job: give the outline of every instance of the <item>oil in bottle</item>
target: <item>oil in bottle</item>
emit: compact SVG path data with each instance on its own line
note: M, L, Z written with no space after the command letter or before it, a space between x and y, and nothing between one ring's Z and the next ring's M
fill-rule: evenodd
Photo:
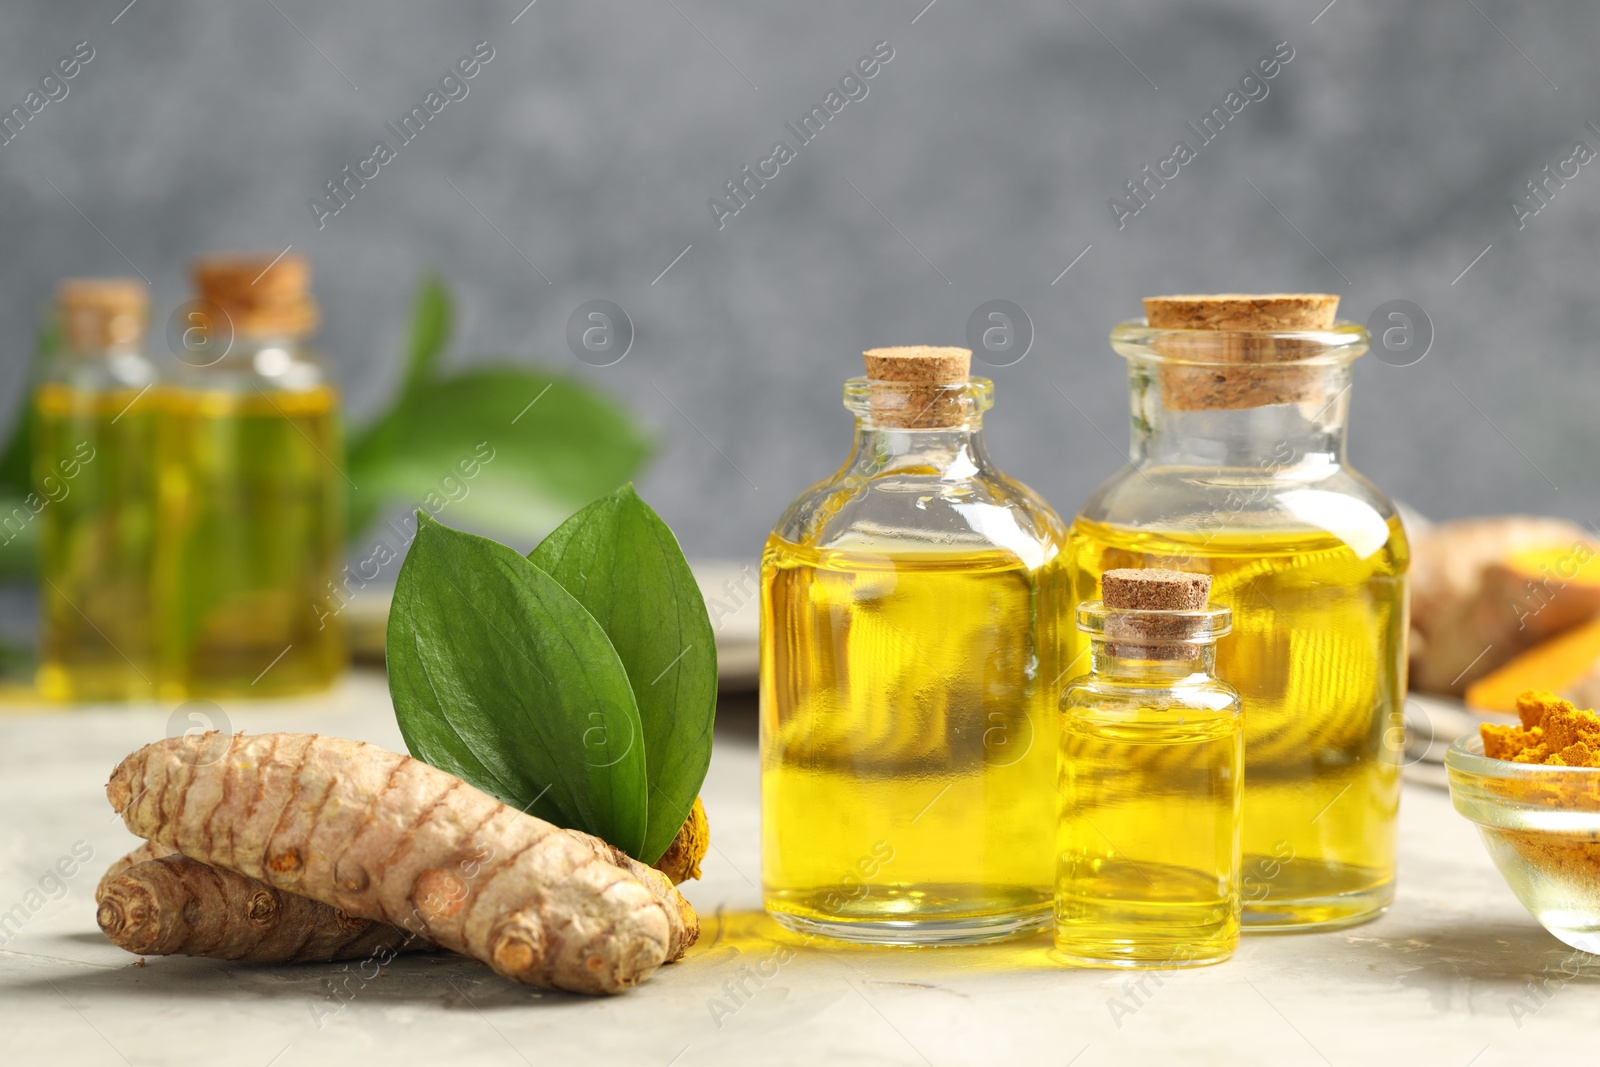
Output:
M339 617L325 608L343 547L344 472L337 393L304 341L316 322L316 310L307 291L310 269L302 258L222 257L198 261L194 274L203 302L199 334L206 342L197 358L186 359L165 399L158 455L163 536L157 576L161 600L162 684L170 695L213 697L288 695L327 688L340 674L348 657ZM223 354L205 350L220 335L233 337Z
M156 369L142 351L148 294L142 282L120 279L72 279L58 287L61 349L33 393L33 491L22 507L3 520L8 541L28 522L39 523L41 626L36 684L45 699L75 701L150 699L155 696L152 593L155 485Z
M1038 672L1037 604L1059 600L1060 564L1033 568L1004 550L967 554L819 551L772 538L762 567L769 599L764 624L783 639L771 648L772 729L764 762L763 803L769 907L799 918L827 924L918 922L982 923L1041 912L1049 864L1041 839L1053 817L1050 746L1033 733L1050 718Z

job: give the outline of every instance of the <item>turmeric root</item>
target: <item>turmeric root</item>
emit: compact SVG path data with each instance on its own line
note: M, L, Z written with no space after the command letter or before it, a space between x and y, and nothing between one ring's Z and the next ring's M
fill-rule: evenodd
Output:
M1549 690L1580 703L1593 703L1592 694L1597 666L1600 662L1600 618L1582 624L1536 645L1469 685L1465 694L1465 702L1475 710L1509 712L1517 710L1521 695L1531 689Z
M671 960L677 960L698 937L699 921L690 904L671 887L688 878L700 878L698 863L705 855L708 842L708 826L701 801L697 798L680 834L652 870L597 837L582 835L602 859L635 873L664 906L680 914L686 939L674 944ZM308 962L318 959L360 958L370 953L357 951L337 956L319 956L320 948L312 948L294 959L262 956L269 948L235 944L236 938L213 948L202 948L210 943L195 939L178 945L173 927L180 920L164 915L152 915L148 921L163 924L167 931L158 942L149 934L114 934L102 917L102 931L118 946L143 955L183 954L255 962ZM350 924L359 923L394 931L394 944L407 943L407 947L398 951L426 951L437 947L430 942L382 923L349 918L336 908L317 903L316 910L297 913L297 922L316 928L308 932L314 946L332 943L341 936L354 936ZM96 902L101 903L112 881L133 867L154 860L182 855L167 847L148 840L112 864L96 888ZM278 893L272 887L248 876L194 861L197 869L183 877L198 877L202 870L227 882L226 896L229 901L244 902L254 893ZM148 907L163 913L195 897L193 889L157 895ZM261 904L252 915L266 915ZM389 942L380 938L378 952ZM156 944L174 944L166 949Z
M1600 609L1600 582L1577 580L1600 549L1582 527L1562 519L1506 516L1442 522L1412 541L1410 677L1412 688L1425 692L1461 694L1466 686L1547 638L1589 618Z
M176 854L173 850L149 841L145 841L130 852L113 862L97 884L95 898L98 903L112 880L137 864Z
M132 832L185 855L338 908L348 915L386 922L478 959L512 980L588 993L614 993L629 988L687 949L699 932L691 910L664 876L639 864L616 862L612 847L578 831L562 829L516 810L428 764L354 741L298 734L221 737L210 735L168 739L146 746L120 763L107 786L107 796Z
M113 866L97 890L97 921L108 938L124 950L142 955L180 954L250 962L315 962L372 957L387 959L400 952L426 950L435 947L423 938L382 922L348 917L337 908L275 888L247 876L205 864L174 853L139 859L163 848L148 843Z

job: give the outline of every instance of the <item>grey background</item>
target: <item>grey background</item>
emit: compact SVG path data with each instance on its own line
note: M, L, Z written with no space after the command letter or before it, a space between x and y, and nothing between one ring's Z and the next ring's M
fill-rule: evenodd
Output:
M325 320L321 338L357 421L375 412L394 384L408 300L421 273L436 267L454 283L462 313L453 360L500 352L560 368L615 392L659 430L662 448L641 484L694 556L751 557L788 500L843 459L851 429L838 395L864 347L889 343L962 343L968 314L986 299L1011 299L1030 313L1038 336L1023 362L993 371L999 400L987 424L996 460L1068 513L1117 464L1126 440L1123 367L1105 342L1113 322L1138 314L1140 295L1173 291L1331 290L1358 321L1387 299L1412 299L1432 316L1437 340L1421 364L1400 369L1363 357L1354 394L1352 460L1381 486L1433 517L1517 509L1596 519L1596 238L1600 233L1600 162L1586 167L1519 233L1507 200L1600 124L1600 7L1577 0L1521 6L1506 0L1223 2L1078 0L717 3L712 0L559 0L433 3L151 0L74 3L31 0L0 9L0 110L8 110L80 39L97 50L64 99L49 105L0 154L0 328L11 354L0 366L0 403L15 399L35 319L60 275L141 271L152 281L157 323L185 295L184 262L197 251L293 246L312 257ZM1119 233L1106 202L1283 39L1296 51L1261 103L1252 103ZM399 157L319 232L305 203L483 39L496 57ZM719 233L705 202L746 163L753 164L880 39L896 50L862 101L851 104ZM638 337L627 359L603 370L580 364L564 344L569 312L590 298L612 299L631 313Z

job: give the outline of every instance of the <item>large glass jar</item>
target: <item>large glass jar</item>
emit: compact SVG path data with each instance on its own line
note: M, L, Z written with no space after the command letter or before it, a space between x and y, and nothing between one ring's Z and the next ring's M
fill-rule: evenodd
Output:
M1100 574L1111 568L1163 567L1211 574L1213 604L1231 609L1234 635L1218 649L1218 671L1240 690L1244 706L1246 768L1242 820L1244 922L1248 928L1290 929L1345 924L1374 916L1392 899L1400 772L1396 745L1405 683L1407 542L1393 504L1345 461L1352 361L1369 347L1360 325L1340 322L1325 329L1232 330L1159 328L1131 320L1112 331L1112 346L1129 364L1132 432L1130 462L1086 501L1071 532L1075 604L1096 599Z
M791 930L890 945L992 940L1049 923L1052 900L1056 732L1053 700L1066 666L1061 654L1068 613L1063 523L1039 497L995 468L984 445L980 422L992 399L991 382L968 378L965 349L886 349L868 353L869 375L846 383L844 404L857 417L854 449L837 473L803 493L785 512L766 544L762 569L761 697L763 890L766 909ZM932 381L889 380L898 366L915 379L919 357Z

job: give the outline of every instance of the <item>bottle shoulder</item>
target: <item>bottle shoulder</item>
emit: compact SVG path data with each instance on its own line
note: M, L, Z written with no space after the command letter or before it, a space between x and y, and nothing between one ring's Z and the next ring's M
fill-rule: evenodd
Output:
M788 507L772 531L774 537L790 545L818 550L886 554L905 552L951 554L999 552L1015 556L1032 569L1055 557L1066 544L1067 526L1038 493L988 466L974 471L953 471L930 465L908 465L870 473L848 463L840 471L803 491Z
M1395 554L1406 555L1405 537L1394 502L1367 478L1344 464L1282 472L1127 464L1092 492L1077 514L1077 522L1107 526L1196 531L1220 530L1265 531L1287 534L1332 535L1354 545L1388 546Z

